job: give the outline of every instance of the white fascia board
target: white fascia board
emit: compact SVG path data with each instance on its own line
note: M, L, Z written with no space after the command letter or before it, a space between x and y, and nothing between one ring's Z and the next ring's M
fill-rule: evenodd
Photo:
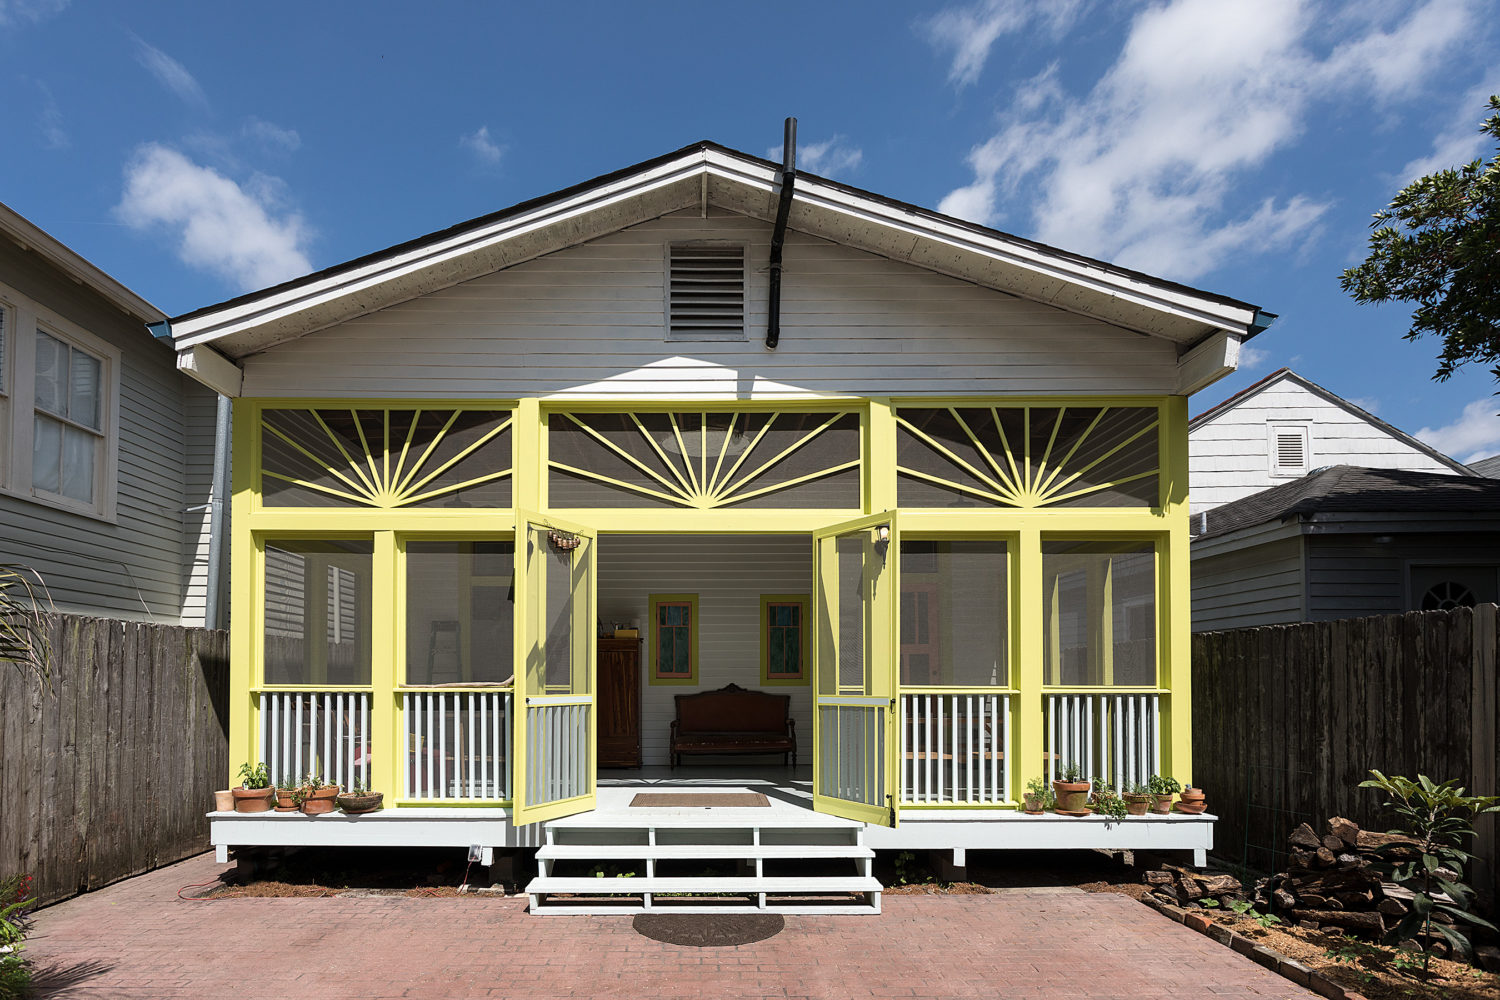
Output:
M172 323L173 339L179 350L223 338L246 329L282 318L339 297L355 294L377 285L543 228L554 226L669 185L702 170L703 154L696 152L636 175L597 187L560 202L543 205L525 213L369 263L361 267L212 312Z
M6 205L0 202L0 229L18 246L36 253L73 280L92 289L122 311L149 324L168 319L165 313Z
M795 198L807 204L837 211L862 221L877 223L912 238L933 240L956 249L977 253L1036 274L1242 336L1247 333L1255 319L1254 309L1219 302L1178 289L1164 287L1079 260L1056 256L1036 247L978 233L966 227L911 212L823 184L812 178L798 177ZM751 184L770 190L776 185L776 171L710 149L705 155L710 171L726 179Z
M1240 335L1227 331L1218 331L1182 355L1178 360L1176 393L1180 395L1192 395L1230 374L1237 369L1242 339Z
M223 396L234 398L241 394L243 372L237 364L207 345L199 345L179 351L176 368Z

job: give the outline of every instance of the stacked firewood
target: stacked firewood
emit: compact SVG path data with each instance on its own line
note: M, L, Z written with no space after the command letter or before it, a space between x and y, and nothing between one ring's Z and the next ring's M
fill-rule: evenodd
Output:
M1170 864L1163 864L1158 868L1144 873L1143 880L1152 895L1165 902L1180 906L1200 906L1211 908L1246 899L1246 894L1240 880L1232 874L1211 871L1201 872Z
M1375 865L1375 849L1391 843L1416 843L1406 836L1366 832L1350 820L1335 816L1327 821L1321 834L1304 822L1289 835L1290 860L1288 870L1258 882L1255 889L1256 906L1310 929L1332 927L1376 937L1395 926L1407 912L1411 892L1382 879Z

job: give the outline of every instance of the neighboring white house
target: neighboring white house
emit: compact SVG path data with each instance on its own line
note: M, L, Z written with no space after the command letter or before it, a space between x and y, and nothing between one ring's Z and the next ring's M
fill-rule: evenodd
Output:
M177 371L174 352L145 328L166 319L165 314L9 208L0 203L0 537L0 562L24 564L37 572L58 611L195 626L223 618L207 610L217 589L210 580L214 557L212 507L216 429L228 423L216 420L217 394Z
M1192 419L1189 424L1190 501L1194 515L1301 477L1314 470L1333 465L1471 475L1472 470L1336 394L1284 367ZM1195 535L1212 529L1212 517L1206 527L1194 518Z

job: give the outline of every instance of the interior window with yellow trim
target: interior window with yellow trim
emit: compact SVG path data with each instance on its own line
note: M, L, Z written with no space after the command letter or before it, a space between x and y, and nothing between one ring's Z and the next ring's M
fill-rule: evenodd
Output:
M1046 684L1054 686L1111 686L1154 687L1157 683L1157 619L1158 613L1156 551L1153 541L1053 540L1042 543L1044 595L1044 659Z

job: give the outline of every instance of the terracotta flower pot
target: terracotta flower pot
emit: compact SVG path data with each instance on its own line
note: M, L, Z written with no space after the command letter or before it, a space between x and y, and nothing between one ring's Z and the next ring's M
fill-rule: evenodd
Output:
M1151 794L1152 803L1150 807L1151 812L1157 814L1168 814L1172 811L1173 797L1173 793Z
M222 812L233 811L235 808L235 801L231 789L225 789L214 791L215 811Z
M1180 812L1191 814L1202 814L1206 809L1206 797L1201 788L1189 787L1182 791L1177 807Z
M1152 796L1144 793L1127 793L1122 796L1126 804L1128 814L1134 816L1145 816L1152 803Z
M297 811L298 805L295 800L295 789L277 789L275 810L279 812L288 812Z
M1023 808L1025 813L1033 815L1039 815L1043 813L1042 796L1027 794L1023 800Z
M235 811L245 813L265 812L270 810L274 789L268 787L264 788L248 789L241 786L231 790Z
M329 785L309 790L305 796L301 808L302 812L307 815L315 815L327 813L334 811L339 790L339 785Z
M1081 814L1087 812L1087 801L1091 783L1086 781L1078 782L1070 782L1054 780L1052 784L1057 803L1056 812L1063 814Z
M340 794L337 798L338 805L345 813L358 814L372 812L381 808L383 800L383 792L372 792L358 795L350 794Z

